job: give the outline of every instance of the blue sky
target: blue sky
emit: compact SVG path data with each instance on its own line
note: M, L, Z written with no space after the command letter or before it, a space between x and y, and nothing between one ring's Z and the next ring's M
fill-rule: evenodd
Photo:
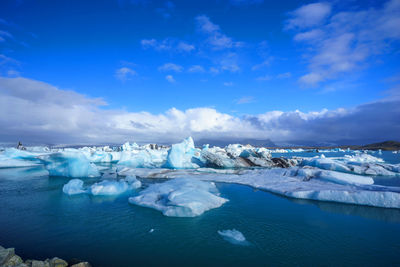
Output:
M174 119L169 123L184 123L183 131L177 132L164 128L159 129L153 125L146 127L150 136L158 140L170 141L162 136L172 133L177 139L189 134L203 138L224 138L238 136L261 139L273 139L284 142L314 138L311 134L298 138L270 120L271 114L280 119L299 110L305 116L296 114L303 122L308 122L315 112L320 114L352 112L366 104L397 99L400 76L399 52L400 28L400 2L395 0L387 1L270 1L254 0L174 1L128 0L88 1L61 1L5 0L0 3L0 74L3 79L4 98L12 96L11 102L22 96L11 92L29 82L42 84L46 95L53 94L52 101L59 101L59 91L72 92L91 103L88 109L115 114L129 114L135 118L132 128L122 127L123 132L110 139L117 142L126 139L147 139L134 127L138 114L147 113L153 117L164 116L173 108L185 114L185 122ZM226 128L207 124L199 128L193 127L193 118L189 119L187 111L197 108L213 110L219 115L248 123L249 118L264 118L263 128L248 132L243 124ZM44 118L36 118L31 130L37 138L31 141L41 142L61 131ZM107 141L107 136L90 133L83 134L70 141ZM14 125L2 139L9 140L17 132L21 135L21 129ZM351 132L335 139L356 139ZM392 124L398 124L397 113L390 114ZM335 141L332 133L329 137L321 138L321 142ZM377 140L377 134L363 139ZM112 117L113 128L120 128ZM9 121L5 117L2 122L7 125ZM384 137L397 138L398 134ZM237 132L231 129L245 128ZM146 122L150 118L140 118ZM279 127L272 133L274 127Z

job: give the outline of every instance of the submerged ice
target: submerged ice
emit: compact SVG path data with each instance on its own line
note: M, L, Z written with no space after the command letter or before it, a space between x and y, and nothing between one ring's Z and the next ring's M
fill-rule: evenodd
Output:
M198 216L211 209L217 208L224 204L228 200L219 196L219 192L214 183L201 181L189 178L181 178L179 179L174 179L163 183L153 184L139 193L139 195L134 197L129 198L129 202L136 205L152 208L161 211L165 216L180 217L191 217Z
M227 241L233 244L240 245L244 245L248 244L245 237L244 236L241 232L235 229L231 229L233 230L219 230L218 233L220 235Z

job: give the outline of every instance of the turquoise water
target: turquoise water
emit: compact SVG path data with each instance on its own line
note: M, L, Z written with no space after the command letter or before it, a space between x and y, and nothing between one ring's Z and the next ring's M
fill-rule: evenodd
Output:
M0 245L8 247L15 247L18 254L24 258L45 258L57 256L67 260L77 258L91 262L95 266L172 265L216 265L323 266L400 266L400 210L290 199L262 191L258 191L246 186L230 184L217 184L222 196L231 200L220 208L214 209L194 218L176 218L166 217L156 210L130 205L127 200L129 194L121 195L115 198L84 195L70 197L62 193L62 186L70 179L58 177L49 178L41 168L0 169ZM226 242L216 231L233 228L242 232L251 245L239 246ZM385 153L381 157L392 163L400 163L400 154ZM382 177L383 183L398 184L398 178ZM325 156L342 156L338 153L332 153ZM144 185L156 181L144 180ZM88 179L94 183L97 179Z

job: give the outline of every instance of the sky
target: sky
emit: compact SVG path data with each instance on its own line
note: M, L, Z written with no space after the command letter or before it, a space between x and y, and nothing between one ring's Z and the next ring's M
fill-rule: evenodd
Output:
M195 140L220 140L236 142L254 140L270 140L279 145L338 144L359 144L389 140L400 140L400 0L374 1L368 0L322 1L214 0L210 1L94 0L90 1L64 0L1 0L0 6L0 142L18 142L45 144L73 144L121 143L126 141L172 143L192 135Z

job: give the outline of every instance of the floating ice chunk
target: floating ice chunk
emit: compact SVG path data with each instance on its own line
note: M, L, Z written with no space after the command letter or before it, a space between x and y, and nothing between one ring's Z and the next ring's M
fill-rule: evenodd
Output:
M116 195L121 194L125 192L129 189L130 189L128 183L123 180L117 181L113 181L106 180L93 184L90 188L90 193L93 195Z
M371 155L364 153L358 153L360 154L352 155L345 155L344 158L346 162L361 163L378 163L376 162L382 163L384 162L383 159L375 157Z
M118 195L132 189L136 189L141 187L141 182L138 180L133 176L128 176L124 179L122 179L118 181L106 180L93 184L90 188L90 193L93 195Z
M192 158L200 158L200 151L194 148L194 143L192 137L188 137L182 142L177 144L173 144L168 152L167 160L165 166L169 168L177 168L175 169L184 168L194 168L199 167Z
M73 179L63 186L63 191L65 194L72 195L86 193L86 191L83 186L83 181L79 179Z
M55 153L39 157L43 162L46 168L49 172L50 176L79 177L99 177L100 173L95 165L91 163L83 153L77 150L65 150L67 151Z
M218 196L219 193L214 183L201 181L187 178L180 178L157 184L153 184L144 190L140 192L138 196L129 198L130 203L159 210L166 216L181 217L191 217L198 216L208 210L219 207L229 200Z
M227 241L233 244L240 245L247 245L248 243L246 240L246 239L243 234L239 231L235 229L231 229L233 230L219 230L218 233L220 235Z
M391 164L383 163L383 160L364 153L352 156L346 154L344 157L332 158L325 158L324 154L319 157L309 158L305 158L301 161L301 165L306 166L311 166L316 167L327 170L331 170L348 173L352 173L365 175L382 176L394 176L399 175L396 166Z
M232 159L227 155L225 151L213 151L210 149L206 150L201 151L201 157L206 161L206 165L209 167L218 168L232 168L236 167L236 161Z
M351 172L351 168L347 167L345 163L333 160L334 159L326 158L323 153L320 157L317 157L309 159L304 159L301 164L302 165L316 167L327 170L333 170L343 172Z

